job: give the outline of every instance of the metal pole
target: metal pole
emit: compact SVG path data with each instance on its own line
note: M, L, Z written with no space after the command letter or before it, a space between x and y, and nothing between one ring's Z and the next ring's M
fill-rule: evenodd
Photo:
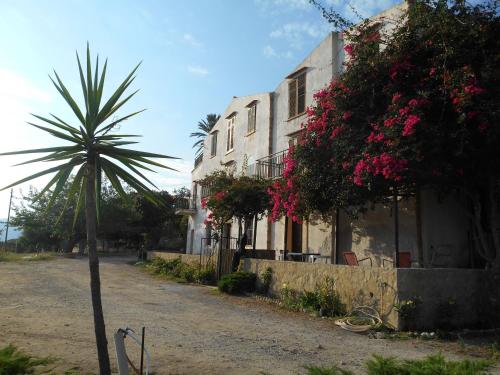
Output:
M395 243L395 247L394 268L398 268L400 264L399 259L399 222L398 201L397 191L395 187L393 193L393 200L394 222L394 232L395 234L394 239Z
M223 226L222 229L220 231L221 235L220 233L219 249L219 253L217 259L217 280L220 280L222 269L222 251L223 243L222 245L223 237Z
M257 215L255 215L254 218L254 222L253 239L253 247L254 257L255 255L256 246L257 232Z
M10 218L11 208L11 206L13 193L13 189L11 189L10 196L9 204L8 215L6 225L6 229L4 243L4 249L6 252L7 248L7 244L9 227Z
M145 333L145 327L142 327L142 332L141 345L141 349L140 366L140 375L143 375L143 369L144 355L144 351Z

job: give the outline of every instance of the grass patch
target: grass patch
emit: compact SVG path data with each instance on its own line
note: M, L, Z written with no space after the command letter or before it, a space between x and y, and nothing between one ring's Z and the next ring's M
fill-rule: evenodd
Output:
M366 373L369 375L480 375L487 374L491 366L491 362L480 360L447 361L441 354L434 355L418 360L402 360L392 357L386 357L375 355L365 363ZM335 367L328 368L322 367L306 367L308 375L353 375L352 372Z
M0 251L0 262L20 262L43 261L54 260L54 253L16 253L8 251Z
M15 375L34 374L37 367L42 366L46 366L56 361L52 358L36 358L22 352L12 345L8 345L0 350L0 375Z
M306 367L308 375L355 375L350 371L344 370L337 367L333 367L327 368L322 367L310 366L311 367Z

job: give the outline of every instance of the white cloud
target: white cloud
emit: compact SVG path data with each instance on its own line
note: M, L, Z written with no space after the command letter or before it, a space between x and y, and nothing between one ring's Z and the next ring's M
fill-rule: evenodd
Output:
M197 40L192 34L186 33L183 36L183 41L188 44L194 47L201 47L202 45L202 43Z
M293 57L293 55L291 51L281 52L277 52L272 46L268 45L267 45L263 48L262 52L265 57L270 59L273 58L284 58L289 59Z
M275 49L268 45L264 47L263 52L264 56L268 58L278 57L277 56Z
M145 176L152 180L160 189L171 191L182 187L186 187L190 188L191 184L191 171L193 168L193 161L189 160L167 160L169 159L160 161L167 166L175 169L178 171L173 171L164 169L158 170L157 173L148 172Z
M209 73L209 72L206 68L199 66L195 65L191 65L187 67L187 71L192 74L198 76L203 77L208 75Z
M26 121L30 120L30 112L36 112L48 106L46 105L51 102L52 98L48 92L40 88L28 79L17 72L0 68L0 130L2 134L0 138L0 150L3 152L40 147L40 145L50 146L49 141L50 136L45 135L40 131L26 124ZM40 170L40 165L29 164L21 167L11 167L15 164L34 157L30 156L6 156L0 157L0 170L2 177L0 183L0 188ZM6 216L9 196L9 191L0 191L0 217ZM41 178L34 181L38 186L48 179ZM27 187L30 183L24 183L23 188ZM46 168L51 166L46 164Z
M314 24L307 22L295 22L293 23L288 23L274 30L270 33L270 37L279 39L283 39L289 42L290 46L296 49L301 49L303 45L305 38L321 39L331 30L330 26L326 24Z

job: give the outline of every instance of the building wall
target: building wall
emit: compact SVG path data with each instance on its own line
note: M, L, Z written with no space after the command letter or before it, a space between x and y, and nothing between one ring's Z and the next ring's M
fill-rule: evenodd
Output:
M217 141L217 151L215 156L211 157L211 135L206 138L203 151L203 161L192 172L192 194L197 196L196 209L196 215L190 216L188 227L187 252L199 253L201 248L201 239L207 236L206 228L204 221L207 215L207 210L201 208L201 188L196 182L215 170L227 168L241 174L245 165L252 165L257 159L267 156L270 148L269 139L269 131L271 96L270 92L240 97L234 97L210 133L218 132ZM258 224L256 248L266 249L267 245L267 220L260 220ZM231 115L235 115L234 133L233 138L234 143L233 151L226 152L227 138L227 118ZM247 105L256 100L257 109L256 116L256 130L248 135L248 110ZM237 237L238 231L238 224L234 221L231 228L231 237ZM194 230L194 236L193 249L190 248L191 240L191 230ZM226 166L231 163L230 167Z

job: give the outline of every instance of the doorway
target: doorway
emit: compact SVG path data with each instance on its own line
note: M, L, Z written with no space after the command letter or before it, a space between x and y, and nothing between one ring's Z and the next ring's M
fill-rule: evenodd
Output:
M286 222L285 224L286 228L285 233L285 248L287 252L302 253L302 224L295 222L287 217L285 220Z

